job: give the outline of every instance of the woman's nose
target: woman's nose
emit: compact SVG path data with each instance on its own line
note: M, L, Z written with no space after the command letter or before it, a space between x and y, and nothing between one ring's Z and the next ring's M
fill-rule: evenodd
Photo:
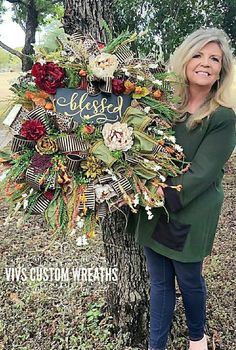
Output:
M201 65L205 67L208 67L209 66L209 62L210 62L208 57L202 57L201 60Z

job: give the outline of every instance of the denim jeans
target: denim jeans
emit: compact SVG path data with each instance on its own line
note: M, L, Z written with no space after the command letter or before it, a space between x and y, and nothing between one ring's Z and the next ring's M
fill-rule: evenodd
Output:
M168 338L168 335L172 321L175 305L176 298L175 283L176 276L183 300L186 318L190 339L194 341L202 339L204 335L206 304L206 288L204 280L202 276L202 262L190 263L184 263L173 260L159 254L147 247L144 247L144 252L146 257L148 270L151 284L150 301L150 331L149 344L150 348L161 350L165 350Z

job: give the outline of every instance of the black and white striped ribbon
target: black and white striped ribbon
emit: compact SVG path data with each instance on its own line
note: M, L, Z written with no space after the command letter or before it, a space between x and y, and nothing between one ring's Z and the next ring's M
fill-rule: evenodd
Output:
M87 189L85 190L83 194L85 197L86 201L84 203L82 202L80 203L79 210L82 210L84 208L88 208L94 210L95 208L95 197L94 186L92 185L88 185Z
M33 188L38 191L42 189L42 187L47 187L48 190L54 190L56 187L56 175L50 176L46 179L45 183L42 184L41 181L43 174L38 171L40 169L35 169L34 167L30 166L26 171L25 178L25 182L31 186Z
M121 64L130 60L133 58L133 53L128 47L125 43L124 45L122 45L118 48L116 52L114 53L118 60L120 64Z
M42 108L44 107L39 106L35 108L27 114L27 119L33 119L33 120L37 119L41 121L45 128L47 132L50 131L50 127L47 118L47 112Z
M127 154L125 154L125 160L131 164L135 165L139 164L139 160L135 158L134 157Z
M152 150L152 154L155 156L159 154L157 153L163 153L167 155L169 155L169 154L162 145L155 145Z
M79 169L80 165L80 162L84 159L83 156L82 156L75 154L68 154L66 157L66 164L68 171L75 172Z
M107 174L107 175L100 176L98 179L98 181L100 184L104 184L108 183L113 180L112 175Z
M36 170L32 167L29 167L26 171L26 175L25 173L26 179L26 183L28 184L34 189L38 191L42 188L41 187L40 180L42 176L43 175L34 171Z
M84 36L82 32L76 32L71 35L71 40L76 41L74 42L80 43L80 41L84 39Z
M59 137L57 140L58 149L63 153L70 153L79 151L84 152L85 152L88 150L89 146L87 143L82 140L77 138L76 135L66 135L68 136Z
M23 137L19 135L14 135L13 138L11 148L11 152L13 152L13 153L21 151L24 147L31 148L33 148L35 145L35 141L33 140L28 140Z
M38 199L33 208L31 212L31 214L40 214L44 213L48 206L50 202L50 200L45 197L42 194Z
M132 191L132 187L128 179L124 177L120 179L109 184L113 187L113 188L119 197L123 195L123 191L124 192L128 193Z
M101 79L99 85L101 92L109 94L113 93L112 92L112 77L103 77L105 78Z
M108 213L108 206L106 202L102 202L104 203L99 204L97 208L97 212L96 213L99 218L102 219L106 217Z

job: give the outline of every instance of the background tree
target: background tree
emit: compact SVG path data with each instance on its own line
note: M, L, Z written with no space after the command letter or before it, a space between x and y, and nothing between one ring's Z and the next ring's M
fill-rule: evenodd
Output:
M35 36L36 32L40 25L44 24L49 14L55 17L58 13L58 6L63 2L59 0L52 0L54 1L46 0L5 0L12 4L13 15L12 19L22 28L25 33L25 41L24 46L21 53L20 52L0 41L0 46L5 50L20 58L22 62L22 70L26 71L30 69L33 63L32 56L34 53ZM0 1L0 13L2 13L6 10L3 5L3 1Z
M109 27L112 29L113 23L113 15L112 10L113 0L64 0L64 6L65 10L64 19L64 26L66 33L71 34L80 31L85 34L90 34L99 41L106 42L106 33L103 27L103 21L105 20Z
M135 246L134 237L133 235L126 233L125 229L128 212L125 208L122 208L105 219L103 226L103 238L107 263L111 267L117 266L118 270L118 284L109 284L107 294L107 306L113 317L114 322L117 327L117 331L124 335L124 345L139 345L143 349L147 340L148 314L148 293L148 285L146 268L144 258L140 249ZM113 28L112 0L78 0L64 0L65 9L64 20L64 26L67 33L71 34L79 30L85 34L90 33L99 41L106 41L106 35L101 23L105 19L111 29Z
M114 23L115 31L119 31L127 28L127 23L131 31L135 30L139 31L147 28L149 33L140 40L138 47L138 51L146 54L152 51L157 54L162 50L166 61L170 54L183 40L185 36L200 27L213 26L224 29L231 39L234 48L236 49L236 0L205 0L201 1L197 0L181 0L183 1L169 0L164 1L158 0L131 0L128 2L125 0L116 0L114 3Z

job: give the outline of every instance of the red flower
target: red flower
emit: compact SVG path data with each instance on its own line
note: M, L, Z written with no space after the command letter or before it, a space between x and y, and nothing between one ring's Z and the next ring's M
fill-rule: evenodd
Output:
M113 93L117 95L122 94L125 90L124 81L120 79L116 79L116 78L112 80L112 87Z
M54 195L55 192L51 190L49 190L43 193L43 195L44 197L51 201L53 199Z
M38 87L43 90L50 94L54 94L56 93L56 89L63 86L62 79L63 81L64 76L64 72L62 68L55 64L51 62L42 65L39 63L35 63L32 68L31 74L35 77L36 77L35 82Z
M101 50L106 47L105 43L103 42L97 42L97 43L99 50Z
M42 137L45 134L46 130L43 124L40 120L36 119L34 120L28 120L23 123L21 129L20 134L28 140L32 140L36 141Z

